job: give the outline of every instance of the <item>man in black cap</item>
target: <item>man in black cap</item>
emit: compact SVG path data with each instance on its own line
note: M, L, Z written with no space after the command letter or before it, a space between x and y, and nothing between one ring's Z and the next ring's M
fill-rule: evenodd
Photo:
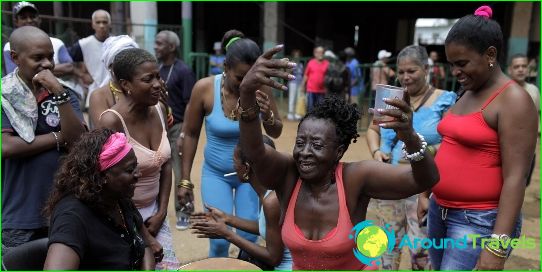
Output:
M53 72L55 76L60 77L69 76L73 74L74 70L73 65L73 61L64 43L59 39L50 36L54 51L54 62L55 66ZM13 8L14 22L15 29L24 26L33 26L39 28L41 23L41 20L39 16L39 12L35 5L29 2L23 1L15 4ZM13 61L10 55L11 47L9 42L4 45L3 54L4 62L5 66L3 67L6 74L13 72L17 66ZM73 90L74 89L78 94L82 91L77 88L75 82L70 82L68 78L64 78Z

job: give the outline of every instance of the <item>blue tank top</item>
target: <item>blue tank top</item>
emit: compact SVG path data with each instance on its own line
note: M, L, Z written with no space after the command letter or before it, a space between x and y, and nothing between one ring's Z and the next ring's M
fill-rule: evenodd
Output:
M292 264L293 262L291 254L288 248L284 247L284 251L282 260L280 264L276 267L275 266L275 270L281 270L285 271L292 270ZM264 213L263 204L258 215L259 232L261 237L265 240L266 236L266 222ZM267 190L264 196L265 199L272 191L273 190Z
M205 129L207 138L207 142L204 151L205 163L214 170L225 174L226 173L234 172L233 163L233 155L234 149L238 142L240 137L239 122L231 120L225 117L222 107L221 100L221 87L222 75L216 75L214 79L214 92L213 107L211 113L205 117Z

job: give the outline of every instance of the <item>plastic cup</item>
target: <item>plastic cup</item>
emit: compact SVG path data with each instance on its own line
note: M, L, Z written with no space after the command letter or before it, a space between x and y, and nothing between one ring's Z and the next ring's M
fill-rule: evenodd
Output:
M383 99L386 98L392 99L396 98L402 100L405 90L402 88L388 85L378 84L376 86L375 105L374 109L375 109L373 117L373 124L378 124L383 123L390 122L395 120L395 118L390 116L380 114L377 110L380 109L397 109L396 107L386 104Z

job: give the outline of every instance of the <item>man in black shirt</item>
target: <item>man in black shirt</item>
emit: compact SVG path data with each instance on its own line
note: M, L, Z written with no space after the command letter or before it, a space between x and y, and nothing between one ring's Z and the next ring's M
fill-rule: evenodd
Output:
M179 183L181 175L181 160L178 148L177 149L176 141L181 133L185 110L191 95L192 89L195 83L195 76L192 70L181 60L177 56L178 50L180 46L180 40L177 34L171 31L165 30L158 33L156 37L154 46L155 54L160 63L160 77L164 80L167 87L168 95L167 105L171 108L173 115L173 121L168 123L171 125L168 131L168 136L171 147L171 154L173 161L173 167L176 183ZM184 220L179 212L181 208L179 203L175 200L175 206L177 213L177 220L176 229L183 230L188 228L188 222ZM175 197L177 194L177 186L174 186L175 190Z

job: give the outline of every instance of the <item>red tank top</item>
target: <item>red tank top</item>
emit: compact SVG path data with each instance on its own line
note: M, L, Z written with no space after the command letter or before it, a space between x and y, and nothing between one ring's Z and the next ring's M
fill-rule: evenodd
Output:
M299 178L290 198L286 213L285 220L281 230L282 238L285 245L290 251L293 259L293 270L363 270L366 266L359 261L353 254L353 250L356 246L353 240L349 239L349 235L353 226L350 217L346 203L342 173L343 163L339 163L335 171L339 203L339 214L336 227L329 232L325 237L320 240L310 240L306 239L303 233L295 223L294 212L298 195L302 182Z
M482 113L487 106L514 81L511 80L505 84L490 97L483 105L480 111L464 115L456 115L450 111L446 114L437 127L438 131L442 136L442 142L435 159L440 175L440 180L432 190L438 204L444 207L481 210L497 208L501 192L503 181L498 133L487 124Z

